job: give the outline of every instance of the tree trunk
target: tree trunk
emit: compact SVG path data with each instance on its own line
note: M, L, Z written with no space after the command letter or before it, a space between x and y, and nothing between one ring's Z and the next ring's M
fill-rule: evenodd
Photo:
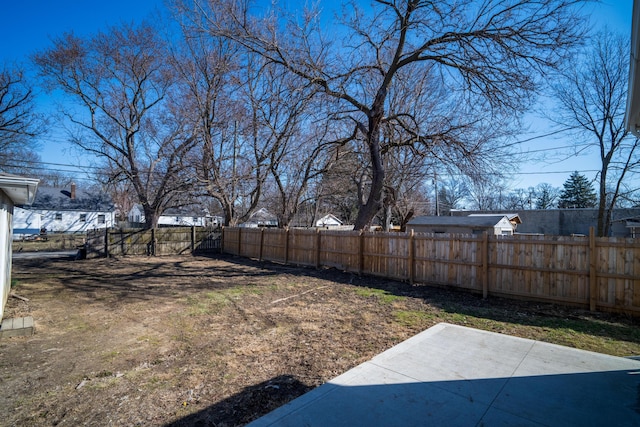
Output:
M607 209L606 190L606 183L608 163L607 159L603 157L603 166L601 170L599 188L598 212L597 225L597 229L596 233L598 237L605 237L609 227L607 223L609 219L608 215L606 213Z
M385 176L385 171L380 150L380 125L383 115L383 106L385 93L382 89L378 95L368 121L368 125L367 144L369 148L372 172L372 180L368 198L365 204L360 206L357 217L354 224L354 230L362 230L369 226L374 217L383 206L383 196Z
M159 219L159 215L157 211L149 206L143 206L145 217L145 229L149 230L152 229L156 229L158 224Z

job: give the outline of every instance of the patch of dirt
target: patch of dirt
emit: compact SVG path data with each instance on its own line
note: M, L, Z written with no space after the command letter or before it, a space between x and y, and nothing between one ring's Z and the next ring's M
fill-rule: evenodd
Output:
M78 261L60 260L13 260L14 292L29 301L10 297L3 317L33 316L36 326L35 336L0 340L1 425L29 426L56 425L234 426L246 424L434 324L444 321L596 350L608 343L605 352L622 355L640 355L640 338L636 320L536 304L491 298L484 300L475 295L354 275L333 270L314 270L221 256L212 258L183 256L98 259Z

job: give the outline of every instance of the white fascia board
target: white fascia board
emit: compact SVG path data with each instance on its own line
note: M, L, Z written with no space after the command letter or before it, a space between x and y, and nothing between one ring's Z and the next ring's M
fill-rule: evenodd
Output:
M0 189L17 205L29 205L33 203L39 181L38 179L22 177L20 176L4 174L0 174Z
M627 102L625 118L625 128L636 136L640 136L640 0L634 0L633 4L630 55L629 80L628 87Z

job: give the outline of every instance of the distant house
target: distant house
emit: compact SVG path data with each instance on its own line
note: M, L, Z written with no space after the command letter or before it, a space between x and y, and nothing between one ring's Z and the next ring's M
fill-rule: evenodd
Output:
M11 283L12 247L12 227L15 204L27 205L33 202L35 197L39 180L35 179L0 173L0 291L1 295L0 316L1 323L5 305L10 291Z
M514 226L506 215L482 215L480 216L468 216L464 217L448 216L423 216L415 217L407 223L407 230L412 230L415 232L436 233L475 234L481 234L485 232L496 235L512 235L514 231Z
M209 215L204 212L196 205L182 207L172 208L166 209L158 219L158 226L194 226L198 227L211 226L218 226L222 224L223 218ZM130 223L136 224L145 223L145 218L144 211L141 205L137 204L132 207L128 214L127 218Z
M523 223L518 213L487 213L481 214L477 213L475 214L471 214L467 216L496 216L496 215L500 216L502 215L507 217L510 222L513 226L514 231L515 231L518 225Z
M76 185L72 183L69 189L65 189L49 187L40 187L34 201L31 206L22 206L15 209L13 226L16 232L14 238L18 238L30 234L38 234L42 230L54 233L83 233L89 230L112 227L114 225L115 207L108 196L103 193L78 189Z
M264 227L278 227L278 218L263 207L252 214L247 221L239 225L239 227L251 228Z
M338 227L343 225L342 221L332 214L328 214L323 217L317 220L315 224L316 227Z
M598 208L583 208L579 209L558 209L524 210L517 212L522 224L518 224L517 232L523 234L568 235L588 235L591 227L597 228ZM640 220L640 208L618 208L613 210L610 237L640 237L640 228L634 227L634 220ZM500 211L491 212L481 211L451 211L451 216L468 216L472 214L480 214L503 215Z
M628 237L636 238L640 237L640 216L633 218L626 218L614 221L614 228L617 223L622 223L628 231Z

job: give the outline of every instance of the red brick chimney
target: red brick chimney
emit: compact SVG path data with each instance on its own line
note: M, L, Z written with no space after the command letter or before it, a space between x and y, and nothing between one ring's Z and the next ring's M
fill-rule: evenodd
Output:
M70 185L71 189L70 190L70 197L72 200L76 198L76 184L72 182Z

